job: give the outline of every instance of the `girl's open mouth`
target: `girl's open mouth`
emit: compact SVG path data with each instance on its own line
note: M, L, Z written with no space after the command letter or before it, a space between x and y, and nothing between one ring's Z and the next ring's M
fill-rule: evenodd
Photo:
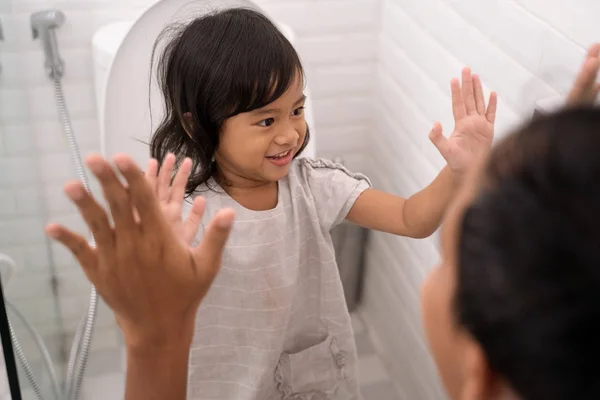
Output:
M271 156L266 157L267 159L277 166L284 166L291 162L293 156L293 152L292 149L291 149L284 152Z

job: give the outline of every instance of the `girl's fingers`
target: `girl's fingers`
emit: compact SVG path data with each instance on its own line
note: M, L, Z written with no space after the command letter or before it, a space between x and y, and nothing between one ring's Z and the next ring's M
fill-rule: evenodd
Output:
M174 202L179 205L182 203L185 195L186 186L190 175L191 174L192 162L190 158L185 158L179 168L175 177L170 191L170 195L169 202Z
M175 154L169 153L165 158L160 166L157 183L157 193L159 202L168 202L170 197L170 192L171 180L176 159Z
M457 121L463 118L466 114L466 112L463 97L459 80L454 77L451 81L452 108L453 112L454 120Z
M143 173L135 163L129 156L122 154L117 154L113 159L117 167L128 182L129 190L129 194L132 205L138 211L140 222L139 224L143 230L150 231L162 228L164 219L162 216L156 194L152 190L151 186L146 179Z
M86 164L99 181L102 187L104 195L109 205L117 231L130 231L135 229L135 223L132 211L130 197L127 190L120 181L110 165L99 155L91 155L86 160Z
M94 279L96 275L98 263L97 254L96 250L91 247L85 238L71 231L63 226L56 224L51 224L46 227L46 233L53 239L59 242L69 249L70 251L77 260L92 283L96 283Z
M471 72L469 68L464 68L462 71L462 92L464 100L465 108L467 114L470 115L474 114L477 112L475 100L473 82Z
M493 124L495 123L497 107L497 96L496 92L491 92L490 95L488 106L486 112L486 118L489 122Z
M65 192L70 199L78 208L81 215L91 231L97 243L106 246L112 246L114 243L114 234L108 218L105 211L85 189L80 182L76 181L65 185Z
M429 134L429 138L430 140L438 150L444 159L446 159L447 153L448 139L443 135L442 128L441 124L436 122L433 127Z
M199 227L201 223L205 208L205 201L203 197L198 197L194 199L191 211L189 215L184 223L183 228L183 234L184 240L187 244L191 244L196 236L198 232Z
M477 113L480 115L484 115L486 111L486 107L484 95L481 80L477 74L472 76L473 81L475 101Z

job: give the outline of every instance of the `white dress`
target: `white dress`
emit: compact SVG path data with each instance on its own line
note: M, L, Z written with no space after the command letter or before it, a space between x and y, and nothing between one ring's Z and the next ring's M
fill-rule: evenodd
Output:
M279 182L278 201L276 208L265 211L252 211L243 207L222 191L217 192L201 187L197 193L207 198L204 224L219 210L227 206L237 211L233 230L225 250L221 269L198 312L195 335L191 351L188 400L360 400L357 379L357 359L353 333L329 231L344 219L359 195L371 185L364 175L350 173L343 166L324 160L297 159L292 162L289 175Z

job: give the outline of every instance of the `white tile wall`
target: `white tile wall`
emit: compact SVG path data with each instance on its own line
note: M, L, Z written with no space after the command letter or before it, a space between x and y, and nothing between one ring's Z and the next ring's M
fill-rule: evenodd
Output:
M61 126L58 121L52 86L44 71L41 44L32 39L28 18L32 12L57 7L65 13L67 21L57 32L62 57L66 64L66 74L63 80L65 94L77 139L83 153L99 150L98 126L95 111L91 49L91 37L97 29L107 23L133 18L156 0L7 0L0 0L0 19L6 40L0 42L0 165L0 251L11 255L20 266L20 270L7 288L8 297L48 340L52 353L58 355L67 338L71 337L79 318L87 307L88 283L68 253L61 247L47 242L43 234L43 226L50 218L85 233L84 227L73 207L63 196L62 186L66 180L76 178ZM342 155L352 169L362 169L364 158L364 138L371 129L371 98L374 82L380 12L378 0L257 0L259 4L275 18L291 26L297 33L297 47L305 65L315 106L319 153L327 158ZM119 343L110 332L116 332L109 311L102 309L94 346L102 351ZM59 298L54 300L49 282L53 272L59 283ZM39 356L23 332L24 347L34 362ZM105 355L92 353L92 360Z
M600 38L600 28L597 21L600 3L592 0L574 0L567 4L558 0L382 0L381 28L378 40L378 61L373 126L377 136L370 136L371 152L365 163L376 187L407 196L428 184L444 163L428 140L427 135L434 121L441 121L448 135L453 128L448 83L466 64L482 76L484 84L499 92L498 137L532 113L532 104L539 98L565 93L578 69L587 46ZM392 376L405 399L436 400L445 398L423 338L419 310L419 287L426 274L439 258L436 239L417 240L374 234L368 247L366 282L362 314L378 338L377 343L385 352Z

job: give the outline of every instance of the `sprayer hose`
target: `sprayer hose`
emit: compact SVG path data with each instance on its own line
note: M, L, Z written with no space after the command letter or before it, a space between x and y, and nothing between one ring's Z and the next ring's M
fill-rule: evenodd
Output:
M56 400L60 400L61 392L58 379L51 356L41 336L26 319L20 311L9 301L5 301L6 306L11 309L12 313L18 317L24 326L30 333L34 339L36 345L41 354L47 371L49 375ZM38 400L43 400L41 389L34 376L32 369L25 356L24 352L11 323L9 321L9 326L10 334L17 357L25 373L26 377Z
M65 387L67 391L67 400L78 400L89 355L95 322L97 311L97 307L98 297L94 286L92 286L89 300L87 313L82 322L82 327L77 329L69 359L67 374L67 378ZM67 141L71 157L75 166L76 172L79 179L86 190L90 191L88 180L85 171L80 151L72 129L71 121L64 96L61 80L57 78L53 79L55 95L59 116ZM92 237L92 239L91 246L96 245Z

